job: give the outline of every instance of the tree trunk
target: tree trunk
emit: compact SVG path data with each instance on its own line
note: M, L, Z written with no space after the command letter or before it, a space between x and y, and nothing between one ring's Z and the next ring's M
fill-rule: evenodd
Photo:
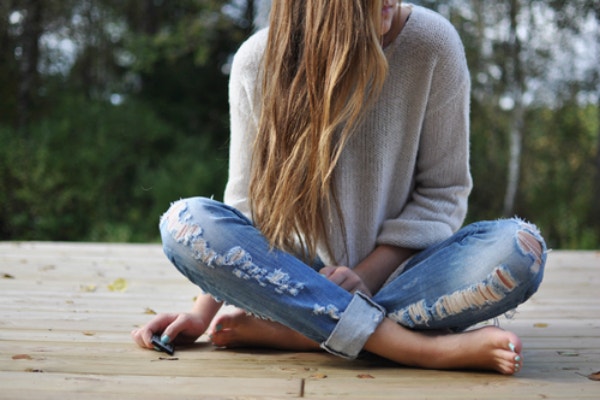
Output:
M600 241L600 71L595 69L593 79L596 88L597 98L597 117L598 121L596 153L595 158L595 177L593 183L593 190L590 208L591 224L596 233L596 237L597 241ZM600 55L600 32L596 32L596 60ZM593 10L595 14L597 24L600 25L600 5L596 4L596 8Z
M519 14L520 0L510 0L510 35L508 43L509 55L509 60L507 70L507 74L508 86L514 102L514 106L512 110L512 118L509 137L510 145L507 186L504 199L503 216L508 217L513 215L515 207L515 203L520 181L520 170L522 150L524 119L523 90L524 86L523 66L521 60L521 44L517 33L518 23L517 18Z
M595 175L593 183L593 190L590 207L591 224L596 233L597 239L600 242L600 87L597 98L598 103L597 108L598 125L597 140L595 160Z
M503 215L510 218L514 213L516 198L518 191L520 180L520 172L522 149L524 117L524 108L522 103L521 94L515 94L515 105L512 114L512 118L509 138L510 140L510 145L508 169L508 176L507 185L504 202Z
M154 35L158 30L158 25L157 14L159 10L157 6L155 1L151 0L146 0L143 5L143 11L142 15L145 17L142 20L142 31L149 35Z
M34 0L24 0L25 18L23 22L23 30L20 39L21 50L20 69L20 79L18 91L17 109L18 117L17 122L19 131L24 134L32 112L35 103L38 80L39 41L43 32L42 21L42 1Z
M254 29L254 26L256 14L255 9L256 5L254 0L247 0L246 2L246 6L244 15L244 19L246 20L247 25L246 30L246 34L248 35L252 33Z
M264 27L268 26L269 20L269 14L271 7L271 0L258 0L255 9L255 13L256 13L254 21L255 29L257 30Z

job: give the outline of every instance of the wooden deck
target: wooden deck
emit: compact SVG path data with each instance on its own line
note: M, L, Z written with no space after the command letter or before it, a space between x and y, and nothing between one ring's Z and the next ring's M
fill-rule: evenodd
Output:
M323 353L303 353L264 351L232 351L215 349L202 340L192 347L178 350L174 356L138 348L128 336L131 329L146 322L154 312L188 311L198 291L169 265L158 245L27 243L0 243L0 399L71 398L264 399L268 398L375 399L600 399L600 382L588 378L600 369L600 252L554 252L550 254L545 279L541 289L511 320L501 319L501 325L518 333L524 342L526 364L523 371L513 378L490 373L430 371L400 367L377 358L348 361Z

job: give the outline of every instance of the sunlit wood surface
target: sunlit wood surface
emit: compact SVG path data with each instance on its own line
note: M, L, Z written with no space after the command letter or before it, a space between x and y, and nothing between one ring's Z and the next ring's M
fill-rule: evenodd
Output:
M549 255L545 280L540 291L509 320L501 318L500 325L516 332L524 342L526 364L523 371L514 377L467 371L430 371L401 367L373 357L356 361L343 360L324 353L300 353L250 350L217 350L201 339L194 347L177 350L174 356L138 348L130 339L129 332L152 317L152 312L188 311L198 291L172 268L157 245L46 243L0 243L0 399L68 399L107 398L182 399L274 399L283 398L358 399L600 399L600 382L590 379L600 368L600 252L577 252L555 251Z

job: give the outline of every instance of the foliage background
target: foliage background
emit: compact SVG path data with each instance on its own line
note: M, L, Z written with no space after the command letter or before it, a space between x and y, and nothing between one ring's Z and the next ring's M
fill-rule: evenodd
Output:
M0 4L0 240L154 241L158 240L157 219L173 200L198 194L221 199L227 174L228 120L227 89L229 62L236 49L253 31L255 21L263 19L268 0L184 0L175 2L162 0L8 0ZM600 3L589 0L507 0L492 2L459 0L419 2L440 12L452 22L463 38L472 75L472 168L476 187L471 197L468 221L518 215L539 224L551 247L567 249L600 249L600 157L599 153L600 45Z

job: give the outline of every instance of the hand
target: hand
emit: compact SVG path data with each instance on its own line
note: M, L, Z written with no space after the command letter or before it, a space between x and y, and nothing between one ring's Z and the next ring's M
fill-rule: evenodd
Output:
M178 314L160 314L153 318L148 324L141 328L132 331L131 335L134 340L140 347L152 349L154 348L151 342L151 338L153 334L158 334L162 337L166 335L169 339L168 343L186 344L190 344L194 342L205 332L208 327L208 323L204 320L200 314L184 313Z
M342 266L326 266L319 271L320 274L324 275L327 279L351 293L359 291L368 296L368 297L372 297L371 291L366 285L358 274L348 267Z

